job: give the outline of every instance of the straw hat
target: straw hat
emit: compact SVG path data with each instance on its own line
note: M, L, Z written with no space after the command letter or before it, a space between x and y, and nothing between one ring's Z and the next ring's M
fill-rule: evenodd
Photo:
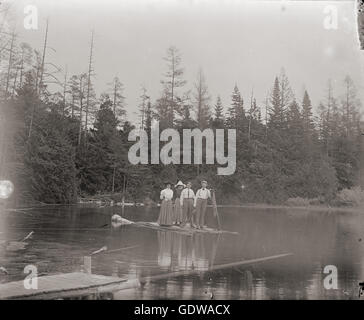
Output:
M185 187L185 183L184 185L183 183L180 179L177 184L174 186L177 187L181 186Z

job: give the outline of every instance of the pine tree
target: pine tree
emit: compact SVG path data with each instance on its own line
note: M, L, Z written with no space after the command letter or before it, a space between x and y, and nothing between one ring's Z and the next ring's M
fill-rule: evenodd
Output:
M152 110L152 106L150 100L148 100L147 105L145 112L145 120L144 129L147 131L148 135L149 136L150 136L152 124L153 114Z
M303 126L305 137L307 142L310 140L314 130L314 123L312 117L313 116L312 111L312 107L310 98L307 91L305 90L303 99L302 104L302 114Z
M342 109L343 119L346 136L350 138L354 136L357 126L357 120L360 118L359 113L359 109L358 105L359 105L357 97L356 89L353 81L350 76L346 76L344 80L345 91L344 95L342 99Z
M216 120L224 120L223 111L224 110L222 104L221 97L219 96L218 95L217 100L215 106L214 112L214 116Z
M149 99L149 97L147 94L147 89L143 85L141 89L142 90L142 94L140 96L139 112L140 114L140 128L143 130L145 128L146 114L146 110Z
M292 141L294 141L295 144L300 143L300 144L303 142L301 138L303 137L303 123L301 114L298 103L294 99L293 101L290 105L288 110L287 111L287 125L288 129L287 134L287 138Z
M126 114L125 105L125 98L123 94L124 90L124 86L122 82L120 81L119 77L115 76L112 81L109 85L110 96L112 100L112 109L119 122L123 122L122 121Z
M227 121L228 125L229 125L238 129L241 130L243 129L243 123L245 116L245 114L243 106L243 100L241 96L240 92L236 84L235 83L234 89L232 95L232 100L231 105L228 110Z
M210 111L209 102L210 98L207 87L206 82L202 69L200 69L195 84L194 102L195 106L196 118L199 128L203 129L207 127L209 122L210 116Z
M216 102L214 109L214 114L212 119L211 117L211 126L214 128L224 128L224 124L225 120L224 115L224 110L220 96L218 96Z
M276 77L274 81L274 84L270 99L271 107L269 114L270 116L268 124L271 128L275 129L279 129L283 126L282 122L283 116L283 111L281 107L281 98L280 87L278 77Z
M184 69L181 66L181 55L179 51L175 46L172 46L167 49L167 53L164 59L167 63L167 71L164 75L165 79L161 81L163 88L163 97L166 101L168 108L167 112L168 126L172 127L175 119L176 113L180 112L180 106L178 102L178 98L179 96L177 90L182 87L187 83L183 78Z
M285 113L286 111L294 100L294 96L284 69L282 68L279 79L280 89L280 93L281 97L280 101L281 105L281 120L280 118L281 123L284 123L285 119Z

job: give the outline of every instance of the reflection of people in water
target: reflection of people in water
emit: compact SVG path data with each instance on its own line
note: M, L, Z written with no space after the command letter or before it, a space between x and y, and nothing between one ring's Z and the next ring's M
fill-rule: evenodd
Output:
M191 269L193 268L192 255L192 245L191 238L192 237L181 234L175 233L174 238L175 242L174 243L174 250L177 254L177 261L178 269L181 270L186 270Z
M166 231L158 231L158 242L159 246L158 259L158 265L162 267L170 267L172 262L172 247L173 243L172 232Z
M172 200L173 196L173 191L171 188L171 183L169 182L165 182L166 188L161 191L160 198L162 201L160 209L160 212L158 220L158 224L162 226L169 226L173 224L173 204Z
M174 210L174 215L173 220L174 224L179 225L184 222L182 206L180 200L181 193L185 186L182 182L183 181L178 181L178 182L175 186L176 189L175 193Z
M209 270L214 263L218 241L218 237L215 235L200 234L188 235L176 232L168 231L158 231L158 241L159 245L158 260L158 265L164 267L168 267L174 270L198 270L205 271Z
M192 258L194 270L195 269L204 271L209 269L209 265L208 252L206 252L205 242L205 238L204 235L200 234L194 234L192 238L193 245L192 246Z

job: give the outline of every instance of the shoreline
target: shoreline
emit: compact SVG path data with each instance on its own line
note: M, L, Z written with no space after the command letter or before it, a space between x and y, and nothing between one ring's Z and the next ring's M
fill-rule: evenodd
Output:
M349 213L362 213L364 208L362 207L342 207L325 205L305 206L292 206L281 204L276 205L272 204L258 203L248 203L244 204L231 205L225 204L217 205L218 208L233 208L256 209L278 209L285 210L292 209L306 211L314 211L325 212L339 211ZM3 211L11 212L22 211L27 211L35 209L44 209L52 207L72 206L93 205L98 205L99 208L114 207L135 207L160 207L160 204L154 204L149 205L142 203L124 202L124 204L121 202L105 201L93 199L91 200L80 199L77 203L71 204L47 204L35 205L26 207L10 208L3 208ZM212 205L208 203L207 207L212 207Z

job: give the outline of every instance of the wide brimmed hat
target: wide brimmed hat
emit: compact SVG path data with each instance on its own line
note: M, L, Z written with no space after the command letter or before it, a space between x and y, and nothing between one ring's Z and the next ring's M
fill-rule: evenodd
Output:
M201 183L205 183L208 184L206 180L202 180Z
M176 183L175 187L181 186L185 187L186 186L180 179L177 184Z

